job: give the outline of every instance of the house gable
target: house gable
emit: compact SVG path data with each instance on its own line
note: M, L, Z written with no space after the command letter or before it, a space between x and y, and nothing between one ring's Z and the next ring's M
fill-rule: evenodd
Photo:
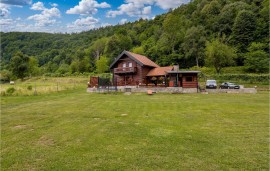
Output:
M117 63L118 63L120 59L126 56L133 60L134 61L141 66L147 66L155 68L155 67L159 67L159 65L158 65L152 61L148 58L142 55L137 54L127 51L123 51L115 60L110 66L110 69L114 68Z

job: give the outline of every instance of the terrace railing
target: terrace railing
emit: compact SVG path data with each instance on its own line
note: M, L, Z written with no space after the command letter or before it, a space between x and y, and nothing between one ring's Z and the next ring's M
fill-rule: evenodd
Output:
M137 67L121 67L117 68L114 68L114 72L115 74L126 73L133 73L137 72Z

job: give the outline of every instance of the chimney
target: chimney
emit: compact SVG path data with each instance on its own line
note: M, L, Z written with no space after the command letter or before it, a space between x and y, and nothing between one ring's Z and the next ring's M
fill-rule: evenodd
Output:
M179 71L179 65L173 65L173 71Z

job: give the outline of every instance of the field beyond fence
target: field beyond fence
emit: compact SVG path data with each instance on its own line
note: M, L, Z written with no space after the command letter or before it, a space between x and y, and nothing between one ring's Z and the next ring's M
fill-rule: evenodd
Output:
M39 77L33 78L23 81L19 80L15 81L14 85L8 84L10 83L2 84L1 85L1 94L2 96L9 95L39 95L46 94L63 91L66 90L73 90L87 88L87 82L89 81L89 77L84 76L86 77ZM14 89L13 91L9 92L9 89Z

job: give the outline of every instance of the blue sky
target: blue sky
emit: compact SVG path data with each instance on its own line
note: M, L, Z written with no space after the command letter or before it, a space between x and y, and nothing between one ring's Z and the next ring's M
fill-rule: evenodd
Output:
M189 2L191 0L0 0L0 21L1 31L8 32L14 31L29 32L45 32L56 33L60 32L65 33L79 32L109 25L124 24L125 22L137 20L141 18L148 19L152 19L157 15L167 12L171 8L175 8L181 5L181 4Z

